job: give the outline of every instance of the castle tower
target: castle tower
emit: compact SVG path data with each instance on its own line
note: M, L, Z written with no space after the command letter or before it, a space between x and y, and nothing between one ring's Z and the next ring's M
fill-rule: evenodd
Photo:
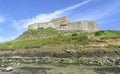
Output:
M69 18L66 16L62 16L64 17L57 18L50 21L55 25L56 29L61 29L59 28L63 27L67 26L68 23L70 23Z
M66 16L62 16L64 17L55 18L57 19L52 19L51 22L55 24L66 24L70 22L68 17Z

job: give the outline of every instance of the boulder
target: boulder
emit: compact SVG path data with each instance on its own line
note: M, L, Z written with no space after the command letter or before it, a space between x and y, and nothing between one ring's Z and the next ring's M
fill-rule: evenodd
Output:
M13 70L13 67L9 67L11 66L7 67L6 67L5 71L8 72Z

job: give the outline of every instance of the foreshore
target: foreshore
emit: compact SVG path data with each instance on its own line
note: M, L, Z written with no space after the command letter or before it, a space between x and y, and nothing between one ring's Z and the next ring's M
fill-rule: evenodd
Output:
M0 71L0 74L119 74L120 73L119 69L120 71L120 67L116 66L117 67L103 66L91 66L77 65L71 65L65 66L60 64L58 68L58 66L55 66L48 64L35 65L31 64L23 64L19 66L15 66L13 71L8 72L4 72Z
M67 58L62 58L46 57L25 57L15 56L17 57L13 56L15 57L2 57L0 58L1 62L0 60L0 66L1 64L0 68L4 67L5 68L11 66L9 67L13 67L13 70L12 71L8 71L8 72L0 70L0 74L119 74L120 72L120 58L119 56L113 57L106 57L108 56L100 57L87 57L73 58L75 57Z
M14 69L10 71L4 71L0 70L0 74L120 74L120 49L105 49L101 48L101 50L99 49L94 49L92 50L88 49L70 50L64 50L50 51L33 49L31 50L24 50L10 51L1 51L0 58L0 69L4 68L11 67Z

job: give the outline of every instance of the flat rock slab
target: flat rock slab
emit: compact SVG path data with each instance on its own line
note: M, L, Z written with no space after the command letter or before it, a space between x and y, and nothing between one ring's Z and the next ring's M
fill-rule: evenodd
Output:
M13 71L7 72L1 72L0 70L0 74L104 74L102 73L107 74L119 74L120 73L119 68L120 70L120 67L109 67L95 66L87 66L81 65L77 66L75 65L61 66L59 64L59 68L58 66L48 65L24 65L16 67Z

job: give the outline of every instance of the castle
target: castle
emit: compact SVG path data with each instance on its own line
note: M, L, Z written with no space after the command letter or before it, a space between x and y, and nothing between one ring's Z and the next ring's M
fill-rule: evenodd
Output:
M98 31L99 30L98 27L97 23L96 23L92 21L84 21L70 22L68 17L66 16L65 16L58 18L50 20L52 21L41 23L35 23L28 26L28 30L37 29L42 28L46 28L50 27L54 28L58 30L67 30L65 31L74 30L79 30L91 32Z

